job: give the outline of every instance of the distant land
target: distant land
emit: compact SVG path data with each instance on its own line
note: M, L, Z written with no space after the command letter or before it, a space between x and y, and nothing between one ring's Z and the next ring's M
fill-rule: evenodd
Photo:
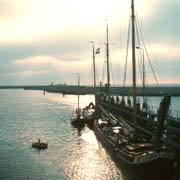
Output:
M73 85L59 84L55 85L51 84L53 85L26 85L4 86L0 86L0 89L15 89L34 90L40 90L53 93L72 94L77 94L78 92L78 87L77 85ZM166 84L168 85L163 85L158 87L154 85L150 85L145 87L144 91L144 95L147 96L161 96L166 93L172 96L180 96L180 84ZM111 86L110 89L111 93L115 95L126 95L124 96L131 95L132 93L132 87L130 86L125 87L125 88L121 86ZM96 89L92 86L83 86L83 85L79 87L79 92L81 95L84 94L94 94L94 93L99 91L100 87L96 87ZM142 87L138 86L137 87L137 95L141 96L143 95L143 91ZM101 92L106 92L106 88L105 87L101 87Z

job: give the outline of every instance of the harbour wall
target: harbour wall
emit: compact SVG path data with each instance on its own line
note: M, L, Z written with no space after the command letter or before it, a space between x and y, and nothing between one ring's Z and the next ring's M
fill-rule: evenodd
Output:
M105 87L97 87L95 88L91 86L79 86L81 87L70 85L60 85L62 86L56 85L43 85L39 86L0 86L0 89L15 89L34 90L41 90L54 93L71 94L78 94L78 93L82 95L87 94L94 94L95 92L99 92L100 88L102 93L106 93L107 92L107 88ZM144 91L142 87L137 87L137 95L140 96L144 95L147 96L161 96L164 94L168 94L172 96L180 96L180 87L146 87L145 86ZM110 87L110 90L111 94L118 95L123 95L125 96L130 95L131 97L132 93L132 87L125 87L126 88L119 86L114 87Z

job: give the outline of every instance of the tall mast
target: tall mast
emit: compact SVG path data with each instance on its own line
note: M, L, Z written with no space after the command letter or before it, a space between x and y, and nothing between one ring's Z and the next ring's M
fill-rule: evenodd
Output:
M143 104L144 102L144 97L145 83L145 70L144 57L144 50L142 48L143 52Z
M95 64L95 53L94 46L94 42L92 40L93 46L93 66L94 80L94 87L96 90L96 77Z
M109 64L109 43L108 28L108 24L107 22L106 29L107 40L106 43L106 51L107 65L107 89L108 101L108 105L110 101L110 79ZM109 112L109 107L108 110Z
M79 99L80 87L80 77L79 73L77 73L78 77L78 110L79 108Z
M137 111L136 108L136 66L135 51L135 21L134 6L134 0L132 0L131 3L132 15L131 13L132 25L132 70L133 74L132 72L133 84L133 122L135 131L135 135L137 132L137 127L136 112Z

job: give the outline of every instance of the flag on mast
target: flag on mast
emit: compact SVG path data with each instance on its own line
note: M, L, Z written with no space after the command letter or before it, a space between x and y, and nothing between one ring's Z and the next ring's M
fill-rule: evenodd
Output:
M96 49L95 54L99 54L100 52L100 47Z

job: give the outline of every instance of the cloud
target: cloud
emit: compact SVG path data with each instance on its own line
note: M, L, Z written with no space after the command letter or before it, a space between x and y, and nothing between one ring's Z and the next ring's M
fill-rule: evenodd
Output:
M117 80L119 78L118 74L123 74L125 54L121 55L120 51L125 53L125 49L121 49L118 47L126 47L127 39L126 41L127 33L123 33L122 27L127 26L130 15L130 1L124 0L121 1L117 0L112 1L108 0L106 2L93 0L89 1L79 0L75 1L69 0L30 0L0 0L0 25L1 29L0 34L0 74L3 78L0 80L0 84L11 83L9 84L20 83L24 83L28 84L35 83L48 83L53 80L57 82L69 81L74 73L80 72L82 83L88 84L92 78L90 75L92 64L92 47L89 41L95 40L95 47L105 48L104 43L106 40L106 26L105 19L108 18L109 28L110 51L111 63L114 74L117 74ZM169 71L169 78L178 80L179 75L168 68L179 67L179 61L178 63L180 48L180 38L179 34L180 30L180 24L177 19L180 15L180 5L179 0L157 0L147 1L137 0L135 6L137 14L143 15L143 18L146 31L151 42L152 52L160 62L159 69L163 68L163 74L167 77L165 73ZM98 74L102 74L105 57L105 51L101 51L101 60L97 59L97 63ZM149 43L145 34L145 43ZM168 66L169 62L172 65Z
M49 56L58 57L62 59L74 61L78 59L80 60L85 54L89 49L89 41L82 34L81 38L80 35L73 37L70 34L68 39L68 36L67 38L68 35L63 37L56 36L58 37L52 37L52 39L47 38L43 39L38 39L35 41L31 42L19 43L13 42L15 43L8 43L0 44L0 52L1 56L0 63L5 63L11 61L15 59L22 59L31 56L41 56L41 55L45 56Z
M0 0L0 18L1 20L6 19L13 18L14 16L14 14L15 16L17 12L15 6L15 1L12 1L10 2L6 0Z
M151 39L154 41L160 41L166 43L170 43L178 46L180 41L178 41L176 40L178 39L180 40L179 31L180 33L180 24L178 18L180 15L180 2L177 0L169 1L171 0L160 0L155 2L154 3L154 7L156 7L153 13L153 14L146 19L147 22L145 23L147 28L146 27L147 32L151 35Z
M173 58L175 60L179 58L180 58L179 54L180 50L180 47L173 44L163 43L159 44L161 43L156 43L158 44L152 44L150 49L153 51L153 56L154 54L156 58L167 59L171 59L173 62ZM171 53L172 52L174 53Z
M59 71L61 68L64 71L68 70L69 68L73 66L74 69L76 69L80 67L81 66L82 68L88 65L86 61L71 61L61 60L56 58L45 56L33 56L35 57L30 57L23 59L16 60L13 62L16 67L24 69L39 70L45 69L49 69Z
M48 71L44 70L27 70L17 73L22 77L26 78L30 76L38 76L36 75L40 76L38 75L43 75L48 73Z
M69 84L74 74L78 72L78 73L83 74L89 74L85 71L91 66L90 62L82 61L72 61L60 60L60 59L47 56L33 56L35 57L30 57L23 59L13 60L13 64L18 73L16 74L19 78L23 79L27 78L31 78L33 77L38 82L43 79L41 78L48 79L49 79L49 83L50 81L61 82L68 81ZM82 80L82 82L88 81L86 79L87 75L83 75Z

